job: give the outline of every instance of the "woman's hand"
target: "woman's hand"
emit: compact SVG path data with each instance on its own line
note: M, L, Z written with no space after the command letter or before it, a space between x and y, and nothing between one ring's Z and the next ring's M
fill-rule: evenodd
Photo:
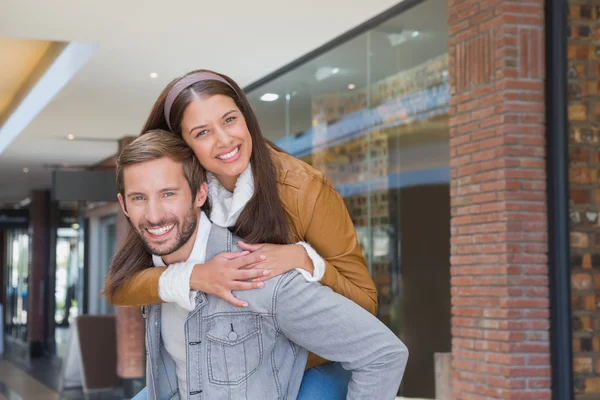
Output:
M242 252L227 252L221 253L205 263L194 265L190 279L190 289L217 296L235 306L242 307L248 307L247 303L236 298L232 293L233 290L249 290L263 287L265 283L252 281L257 278L269 277L270 273L269 269L261 267L267 258L262 254L251 254L247 251Z
M296 268L301 268L307 271L312 275L314 272L314 265L303 246L295 244L284 245L266 244L248 244L239 240L238 245L242 250L247 251L256 256L265 257L263 262L247 266L246 268L265 270L269 270L271 274L260 276L254 279L255 282L261 282L285 273Z

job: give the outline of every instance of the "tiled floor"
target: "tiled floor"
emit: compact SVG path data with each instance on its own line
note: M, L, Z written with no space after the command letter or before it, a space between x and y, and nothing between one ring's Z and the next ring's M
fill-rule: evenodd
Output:
M56 399L75 400L120 400L125 399L121 390L107 391L84 394L82 388L77 388L62 390L62 358L66 355L66 346L69 332L65 329L57 329L56 333L57 351L57 357L45 357L29 360L23 358L21 352L11 350L14 346L6 346L4 358L0 354L0 400L52 400Z
M30 400L57 400L60 398L57 392L44 385L10 362L6 361L0 361L0 393L9 400L17 399Z
M61 382L60 373L61 371L59 359L46 359L32 360L30 368L25 368L15 363L5 360L0 360L0 400L56 400L60 399L71 400L120 400L124 398L121 391L117 390L108 392L90 393L86 394L79 388L71 389L60 391Z

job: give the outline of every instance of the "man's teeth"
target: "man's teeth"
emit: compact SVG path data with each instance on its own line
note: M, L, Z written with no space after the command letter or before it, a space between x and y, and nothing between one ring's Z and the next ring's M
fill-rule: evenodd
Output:
M158 236L162 235L171 230L174 226L174 224L171 225L159 228L155 228L151 229L149 228L146 230L152 234Z
M222 155L216 157L223 160L224 160L228 159L232 157L238 153L239 149L239 147L236 147L234 150L229 153Z

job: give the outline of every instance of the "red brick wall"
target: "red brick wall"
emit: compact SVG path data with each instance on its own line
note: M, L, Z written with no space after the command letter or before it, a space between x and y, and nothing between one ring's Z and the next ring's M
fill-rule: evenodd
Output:
M597 125L600 120L600 53L597 48L600 31L598 23L600 16L599 2L590 0L569 0L569 13L568 72L569 94L568 103L569 109L570 201L571 233L571 274L574 387L577 399L597 398L600 392L600 276L597 272L600 265L600 240L599 229L600 179L598 175L600 130Z
M451 189L451 262L454 399L550 399L549 316L545 174L544 106L543 1L534 0L524 3L506 0L449 0L449 43L451 98L450 105Z

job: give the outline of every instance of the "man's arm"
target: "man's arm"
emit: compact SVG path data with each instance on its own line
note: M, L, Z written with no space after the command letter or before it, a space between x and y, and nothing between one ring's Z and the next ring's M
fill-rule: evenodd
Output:
M279 330L292 341L310 351L328 360L340 362L345 369L352 371L352 378L348 388L348 399L364 400L368 399L387 400L395 399L408 359L408 349L382 322L352 301L334 292L329 288L313 282L307 282L298 272L292 272L282 278L275 292L274 312Z

